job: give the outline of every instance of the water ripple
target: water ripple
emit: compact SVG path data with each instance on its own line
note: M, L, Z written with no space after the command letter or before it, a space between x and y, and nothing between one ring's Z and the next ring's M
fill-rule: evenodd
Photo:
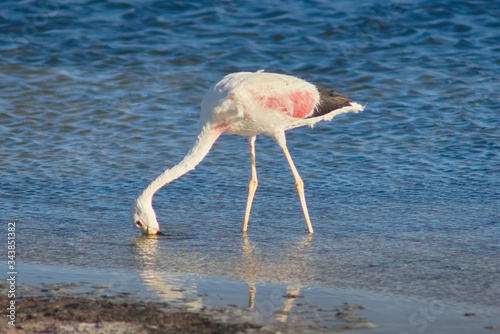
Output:
M111 229L124 240L133 233L127 218L129 201L164 168L176 164L194 141L201 97L209 86L228 72L263 69L297 75L313 82L330 86L368 106L362 114L338 116L332 123L316 125L315 129L295 129L288 134L290 150L305 182L311 214L321 240L315 243L314 267L316 284L355 286L389 286L396 292L438 296L440 283L465 273L479 288L494 284L500 262L498 255L500 183L500 82L498 78L500 52L498 35L500 8L496 2L470 1L384 3L366 0L353 7L350 1L293 3L283 7L281 2L270 0L257 4L241 1L184 2L128 1L3 1L0 16L0 167L5 221L20 221L27 240L23 242L25 261L69 261L56 245L82 231L98 240ZM225 134L198 168L154 196L161 226L191 236L181 243L199 242L206 234L214 246L204 246L216 261L228 257L219 233L230 235L239 231L249 174L246 139ZM273 252L273 246L265 246L265 238L292 238L304 228L286 162L273 141L259 137L256 155L260 181L252 216L252 230L260 231L263 252ZM134 265L133 260L109 248L81 246L88 259L98 256L104 266L113 266L106 251L121 265ZM488 303L498 299L499 291L477 289L453 298ZM45 248L43 260L38 254L40 246Z

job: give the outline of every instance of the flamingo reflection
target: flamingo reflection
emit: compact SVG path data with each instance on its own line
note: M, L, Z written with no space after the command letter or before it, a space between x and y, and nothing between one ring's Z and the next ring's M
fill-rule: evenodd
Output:
M231 278L238 278L244 280L248 286L248 304L239 306L247 306L251 310L255 311L261 320L286 322L296 299L300 297L300 290L304 282L310 282L314 277L308 265L311 246L313 236L309 234L298 242L287 247L280 251L272 250L264 251L251 241L247 235L243 234L241 242L241 254L229 259L210 258L208 261L225 261L228 268L226 275ZM199 310L207 304L207 295L211 291L202 291L198 285L196 279L189 279L189 275L166 272L164 268L171 268L169 261L176 257L171 254L160 254L159 244L171 241L154 236L142 236L135 239L136 248L137 268L145 286L150 290L155 292L162 300L170 302L179 302L194 310ZM192 253L185 255L187 259L176 259L183 262L183 266L189 273L191 265L193 269L202 261L207 261L206 253ZM285 294L282 289L275 288L269 295L264 294L256 298L258 286L262 284L262 293L267 290L266 283L284 283L288 286Z

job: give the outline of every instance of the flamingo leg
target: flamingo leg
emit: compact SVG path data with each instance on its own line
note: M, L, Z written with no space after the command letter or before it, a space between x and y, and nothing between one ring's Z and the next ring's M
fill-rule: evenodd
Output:
M304 183L299 174L294 164L287 147L286 144L281 144L278 142L280 145L290 166L293 175L295 179L295 189L299 197L304 215L306 222L308 230L310 234L314 232L312 226L309 216L304 191Z
M258 184L256 167L255 156L255 144L256 136L249 136L248 138L250 150L251 177L251 178L248 184L248 194L246 207L243 225L242 232L246 234L252 204L253 200Z

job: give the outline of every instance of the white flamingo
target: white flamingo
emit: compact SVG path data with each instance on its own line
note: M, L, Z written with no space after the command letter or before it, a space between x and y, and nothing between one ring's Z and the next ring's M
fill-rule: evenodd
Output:
M150 183L146 189L135 199L131 206L131 222L145 234L159 234L160 230L152 203L153 195L166 184L178 178L194 168L202 161L220 135L224 132L246 136L250 146L251 179L248 185L248 194L242 232L246 233L253 198L258 184L255 160L255 140L257 135L262 134L272 137L282 149L289 164L295 180L295 189L299 197L309 233L313 233L305 199L303 182L293 162L286 145L285 130L308 125L312 127L316 122L329 120L341 113L362 111L364 107L357 103L322 86L316 86L294 76L259 71L254 73L242 72L226 75L222 80L211 87L202 100L200 120L197 139L193 147L180 163L166 170Z

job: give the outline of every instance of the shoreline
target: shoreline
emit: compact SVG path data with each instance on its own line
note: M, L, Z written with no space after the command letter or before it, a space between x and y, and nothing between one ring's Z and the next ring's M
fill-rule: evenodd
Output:
M16 298L15 327L5 322L0 323L0 331L7 334L30 333L154 333L271 333L328 333L349 330L374 328L373 324L359 315L359 310L364 310L362 306L345 304L333 309L337 323L328 326L322 325L280 322L260 323L253 309L237 307L203 307L199 310L193 310L189 305L164 302L141 301L134 298L128 292L104 294L111 286L101 284L92 286L92 290L87 292L77 292L82 287L88 283L59 283L41 286L33 286L21 285L20 292L29 296ZM8 305L9 301L7 296L0 296L0 305ZM5 290L8 285L0 283L0 289Z
M126 329L135 333L169 333L174 329L181 334L184 327L196 333L212 333L224 328L222 332L247 333L326 333L347 331L351 333L420 333L423 329L427 333L493 333L500 330L500 308L434 299L375 293L370 291L333 289L313 286L296 286L282 282L252 282L193 274L155 272L139 273L115 269L106 270L77 267L64 267L25 263L20 269L16 289L16 329L7 324L8 316L0 325L0 332L11 333L69 333L77 331L84 333L126 333ZM4 281L0 286L5 293L1 295L1 305L9 305L8 282ZM94 309L103 310L96 313Z

